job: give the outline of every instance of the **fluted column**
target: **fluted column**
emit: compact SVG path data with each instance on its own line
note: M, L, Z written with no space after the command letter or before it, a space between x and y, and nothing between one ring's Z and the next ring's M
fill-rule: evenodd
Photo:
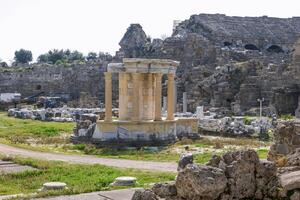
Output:
M110 72L106 72L104 73L105 75L105 121L109 121L108 122L112 121L112 73Z
M139 103L140 96L140 92L139 92L141 85L139 76L140 77L138 73L134 73L132 74L133 80L133 100L132 98L133 106L133 113L132 120L135 121L139 121L140 119L140 101Z
M161 119L161 114L162 102L161 104L162 98L162 83L161 78L162 80L162 75L161 73L157 73L156 75L155 73L155 116L154 120L156 121L160 121Z
M168 76L167 99L167 120L174 120L174 74L170 74L166 75Z

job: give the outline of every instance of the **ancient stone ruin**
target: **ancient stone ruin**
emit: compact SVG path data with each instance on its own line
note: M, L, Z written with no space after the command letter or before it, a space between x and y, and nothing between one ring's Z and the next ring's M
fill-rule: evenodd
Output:
M150 59L123 59L123 63L113 63L108 65L107 72L105 72L105 120L100 120L94 119L90 121L83 120L79 121L72 138L72 142L90 142L99 145L109 145L118 144L118 146L126 145L133 146L138 146L151 145L158 146L168 144L176 141L177 135L182 135L197 134L198 120L194 118L174 118L174 79L176 68L180 63L172 60ZM118 73L119 77L119 114L118 119L112 119L112 73ZM168 80L167 114L166 118L162 118L162 84L161 82L163 74L167 74Z
M174 182L166 183L157 183L149 190L140 190L135 193L132 200L148 200L152 199L181 200L232 200L253 199L272 200L270 199L287 200L298 200L300 196L300 143L298 143L298 137L300 134L299 121L290 121L280 122L275 132L275 141L271 148L270 153L269 160L260 160L257 154L254 150L244 150L228 152L221 156L214 155L206 165L202 165L194 164L192 154L186 154L182 155L178 163L178 174Z
M287 18L257 17L234 17L218 14L199 14L179 23L174 26L173 34L165 39L149 39L140 24L131 24L119 43L121 48L113 57L92 62L80 63L75 63L68 67L60 65L37 64L21 67L4 68L0 66L0 92L9 93L19 92L24 97L43 92L48 96L63 96L69 100L69 106L97 107L104 102L104 73L109 63L121 62L123 58L150 58L171 59L180 61L174 82L177 82L177 106L175 111L182 111L182 96L186 91L187 111L194 112L197 106L203 106L207 108L219 108L219 112L225 115L229 113L239 115L257 115L259 105L256 99L264 97L263 108L263 113L268 115L277 114L298 114L299 100L299 45L300 17ZM118 106L118 92L112 94L113 108ZM112 75L114 91L118 91L118 77ZM167 96L166 84L163 79L162 96Z
M175 181L170 183L158 183L153 186L151 190L140 190L135 193L132 200L146 200L155 199L178 200L217 200L265 199L286 199L297 200L300 190L300 171L286 172L282 172L282 168L278 170L274 162L263 160L259 160L257 153L253 150L244 150L240 151L226 153L222 156L215 156L205 165L199 165L188 162L183 168L181 166Z

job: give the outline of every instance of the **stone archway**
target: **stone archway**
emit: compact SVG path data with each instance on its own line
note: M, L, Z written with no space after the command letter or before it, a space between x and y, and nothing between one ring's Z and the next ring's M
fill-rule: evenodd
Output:
M277 53L284 53L284 51L280 46L276 45L272 45L268 47L267 50L268 52Z

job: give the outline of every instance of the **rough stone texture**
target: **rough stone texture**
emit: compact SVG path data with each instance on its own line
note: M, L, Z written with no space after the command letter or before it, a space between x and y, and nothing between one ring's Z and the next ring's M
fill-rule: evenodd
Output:
M258 157L255 151L251 150L246 151L242 151L230 152L223 155L222 158L212 158L218 160L209 162L209 164L214 163L214 166L218 165L218 167L224 170L227 178L228 178L229 191L228 194L222 194L228 198L238 198L236 199L249 198L254 197L256 190L256 177L255 175L256 167L259 163Z
M158 197L150 190L137 190L134 194L131 200L158 200Z
M203 199L209 200L218 198L220 194L224 192L227 185L227 179L225 175L224 171L218 168L209 166L200 166L193 164L188 164L185 169L179 172L176 180L176 184L177 192L178 196L188 199Z
M274 198L277 196L278 192L277 190L278 186L278 179L276 175L277 171L276 165L272 162L264 160L261 160L256 166L256 187L255 198L259 199L263 199L265 197L270 197Z
M180 157L178 164L178 171L183 170L188 164L192 164L193 162L193 156L190 152L190 154L182 154Z
M158 184L153 187L152 190L156 195L167 200L243 200L247 199L268 200L276 199L281 200L290 200L299 199L300 183L300 170L294 171L290 171L287 169L277 168L275 163L265 160L259 160L257 153L253 150L240 150L242 151L229 152L221 156L213 156L206 166L193 164L188 164L184 169L179 171L175 183ZM174 195L176 190L178 195Z
M280 180L280 184L282 187L284 192L287 193L288 191L292 191L296 189L300 189L300 171L294 171L296 172L291 172L282 174L279 176Z
M289 154L293 152L298 148L300 148L300 120L295 119L297 120L293 120L283 121L279 122L275 130L274 135L274 144L271 146L269 154L268 159L273 160L277 160L277 157L284 155L284 156Z
M154 184L154 185L151 190L157 195L162 198L174 196L178 195L177 194L177 190L175 184L175 180L174 182L168 183L158 183Z
M295 191L291 197L290 196L290 200L299 200L300 198L300 191Z
M300 168L300 148L297 149L293 152L292 153L287 155L287 159L286 166L299 166Z

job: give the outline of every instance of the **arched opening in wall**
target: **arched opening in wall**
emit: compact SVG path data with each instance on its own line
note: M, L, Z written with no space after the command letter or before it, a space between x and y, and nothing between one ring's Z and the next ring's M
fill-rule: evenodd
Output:
M247 50L260 50L256 45L252 44L247 44L243 47Z
M284 52L282 48L280 46L276 45L271 45L271 46L267 48L268 53L269 52L276 53L283 53Z
M36 90L41 90L42 89L41 85L37 85L36 88Z
M226 47L232 46L232 43L227 41L225 41L224 43L223 41L223 45Z

